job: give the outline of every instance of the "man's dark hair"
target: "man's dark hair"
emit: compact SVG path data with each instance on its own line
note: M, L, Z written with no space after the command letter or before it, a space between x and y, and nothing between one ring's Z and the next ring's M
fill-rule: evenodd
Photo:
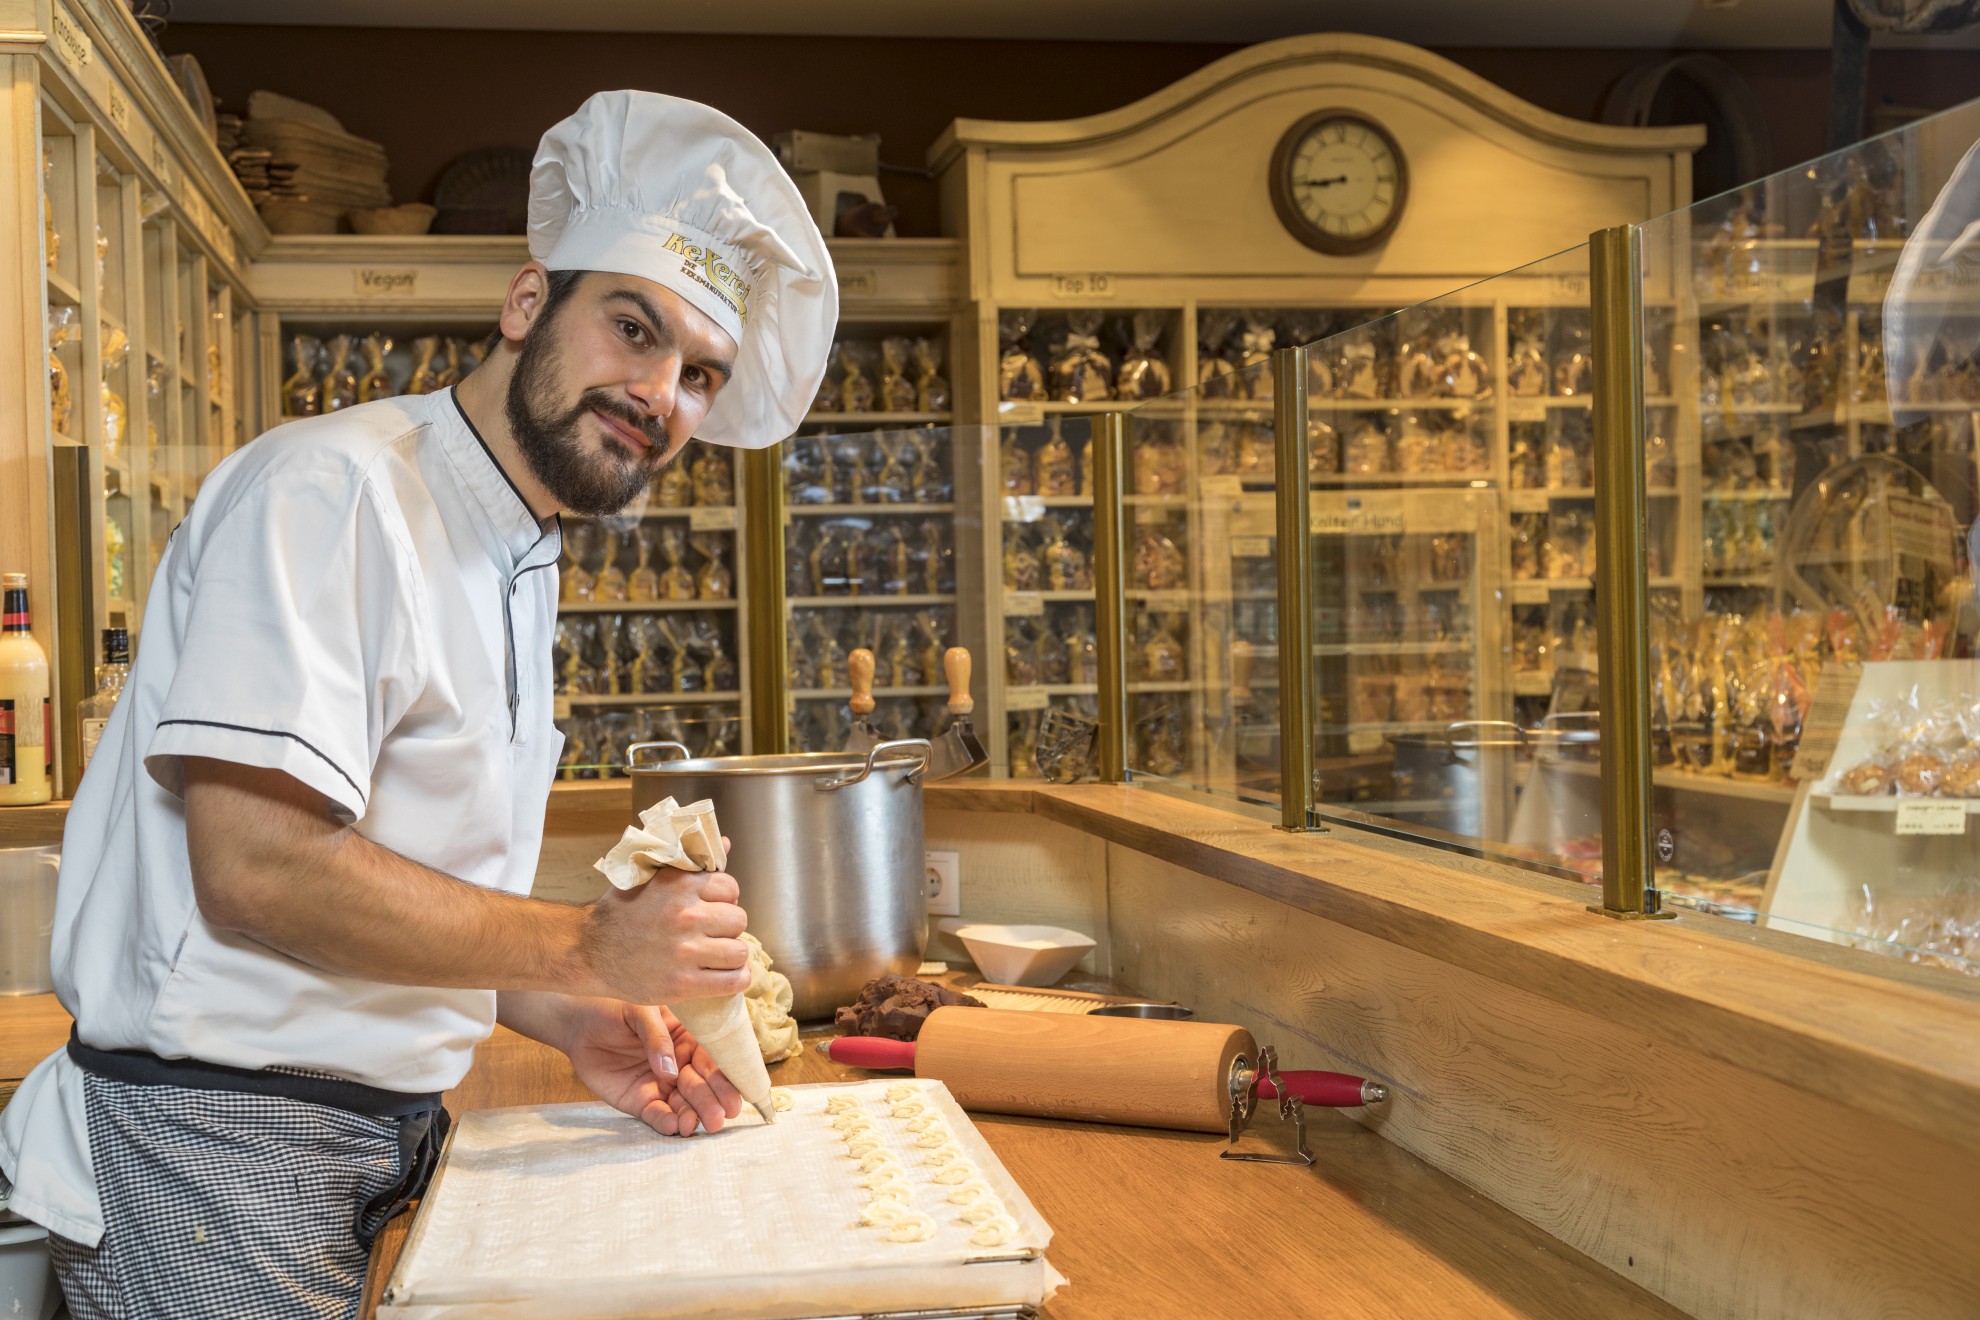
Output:
M547 296L538 325L548 324L555 316L563 304L568 301L587 272L582 270L558 270L546 272ZM502 338L499 326L482 342L479 360L486 361L500 344Z

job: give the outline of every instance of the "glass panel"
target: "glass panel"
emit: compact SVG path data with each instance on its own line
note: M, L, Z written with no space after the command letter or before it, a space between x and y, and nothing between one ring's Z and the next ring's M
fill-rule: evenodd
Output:
M989 747L994 773L1066 783L1092 779L1098 715L1093 493L1090 445L1094 430L1091 406L1071 401L1037 403L1008 400L1002 414L1015 420L992 429L993 448L981 457L997 515L996 572L997 661L989 685L1004 716L999 737Z
M1309 346L1309 553L1315 586L1314 644L1316 793L1325 813L1382 822L1392 830L1593 879L1600 877L1601 841L1593 615L1594 538L1587 253L1578 248L1424 304L1334 334Z
M1980 229L1980 102L1942 114L1642 226L1652 335L1668 335L1672 404L1667 410L1676 530L1678 588L1659 595L1649 637L1660 885L1676 904L1970 974L1980 974L1980 696L1975 521L1980 495L1973 431L1980 416Z
M847 659L860 647L874 655L873 708L860 738L935 737L948 727L950 693L945 681L943 655L952 646L965 645L958 592L974 573L973 548L981 518L958 513L957 475L978 463L980 428L928 427L800 434L782 445L786 508L784 573L787 610L785 661L791 693L790 736L794 750L821 751L847 747L856 734Z
M997 528L988 548L1002 581L992 612L993 644L1002 650L992 691L1000 715L989 747L994 773L1066 783L1092 778L1098 714L1097 611L1094 594L1094 513L1090 447L1096 413L1122 410L1170 391L1184 358L1181 312L1175 309L1109 306L1002 310L998 313L997 432L983 462Z
M1206 311L1197 329L1206 346L1194 386L1139 405L1127 418L1127 625L1130 732L1127 763L1137 781L1205 789L1228 802L1274 815L1279 795L1277 575L1275 565L1275 462L1269 320L1253 314L1248 345L1237 338L1237 317Z

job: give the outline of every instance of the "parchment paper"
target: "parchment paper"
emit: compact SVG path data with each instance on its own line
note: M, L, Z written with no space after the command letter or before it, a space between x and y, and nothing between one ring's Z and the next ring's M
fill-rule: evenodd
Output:
M720 1134L667 1138L599 1103L472 1111L458 1125L378 1313L393 1320L463 1320L468 1316L601 1320L618 1317L758 1317L764 1320L1041 1301L1062 1281L1041 1258L1052 1232L940 1082L909 1079L1000 1197L1019 1231L995 1249L973 1246L945 1185L934 1183L904 1119L891 1119L884 1094L899 1078L790 1088L796 1106L767 1129L748 1111ZM858 1094L914 1184L913 1207L935 1218L937 1235L921 1243L889 1243L882 1230L857 1224L867 1196L825 1109L827 1096Z

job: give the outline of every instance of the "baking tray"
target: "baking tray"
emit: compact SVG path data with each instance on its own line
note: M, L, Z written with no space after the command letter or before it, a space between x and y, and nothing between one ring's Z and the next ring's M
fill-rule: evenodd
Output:
M751 1112L713 1134L668 1138L600 1103L470 1111L456 1126L377 1310L381 1320L541 1317L545 1320L666 1320L826 1320L839 1317L1015 1317L1031 1315L1063 1280L1043 1258L1052 1231L940 1081L891 1078L787 1088L795 1103L773 1126ZM935 1218L937 1234L923 1243L893 1243L856 1221L866 1201L857 1169L825 1112L827 1097L849 1093L860 1097L914 1184L914 1208ZM977 1247L920 1155L907 1121L890 1117L886 1091L911 1085L940 1117L1018 1226L1011 1238L995 1247Z

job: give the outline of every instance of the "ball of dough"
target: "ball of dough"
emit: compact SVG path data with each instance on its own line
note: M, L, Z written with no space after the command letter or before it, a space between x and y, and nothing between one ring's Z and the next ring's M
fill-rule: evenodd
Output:
M897 1218L885 1235L888 1242L909 1243L928 1240L935 1235L936 1227L934 1220L925 1214L907 1213Z
M751 980L743 996L751 1025L766 1063L778 1062L796 1055L801 1049L799 1027L791 1015L794 997L789 979L773 969L773 960L757 939L746 932L740 937L747 947Z

